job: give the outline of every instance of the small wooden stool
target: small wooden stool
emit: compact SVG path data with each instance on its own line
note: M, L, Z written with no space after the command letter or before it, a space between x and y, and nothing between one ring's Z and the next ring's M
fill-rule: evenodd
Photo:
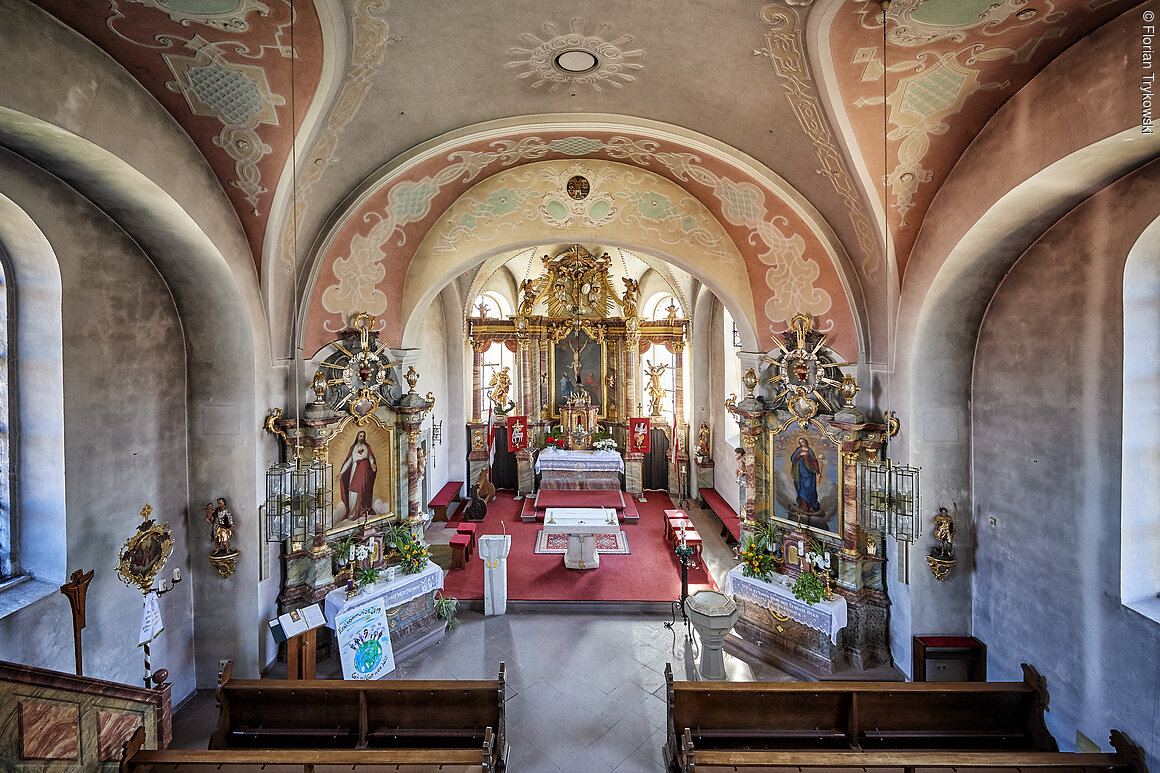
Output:
M469 548L471 539L471 535L458 533L450 539L449 543L452 553L451 569L464 569L468 560L470 555Z
M688 546L692 547L694 551L693 555L698 561L701 557L702 545L702 540L698 532L690 528L685 531L685 541ZM675 536L675 540L679 545L679 532Z
M467 550L468 557L472 556L476 545L476 537L477 523L458 523L456 529L457 534L469 536L469 542Z
M690 520L683 514L679 516L674 515L666 517L666 521L665 536L667 540L671 540L675 542L678 538L678 533L683 523L686 529L691 529L692 525Z

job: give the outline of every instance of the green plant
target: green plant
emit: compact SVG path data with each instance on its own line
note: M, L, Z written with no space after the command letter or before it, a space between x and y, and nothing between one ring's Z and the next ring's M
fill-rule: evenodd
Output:
M434 603L434 611L437 617L446 621L446 630L450 631L459 625L460 622L456 614L459 601L453 597L446 596L441 593L436 596Z
M826 588L825 581L814 572L802 572L795 581L791 589L794 597L812 605L824 599Z
M753 540L754 544L770 553L779 553L784 536L785 531L771 520L757 525L753 534Z
M381 568L373 567L361 567L354 570L354 581L361 586L366 586L373 585L378 579L381 573Z

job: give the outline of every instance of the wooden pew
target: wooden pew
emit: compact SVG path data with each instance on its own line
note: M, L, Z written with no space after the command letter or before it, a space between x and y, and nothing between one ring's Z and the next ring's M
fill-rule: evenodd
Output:
M1047 699L1042 678L1029 666L1024 665L1024 682L1007 683L795 682L759 683L674 682L670 665L666 670L668 714L665 757L672 770L684 770L688 741L704 752L744 750L785 751L894 751L912 749L976 751L1021 751L1054 752L1058 749L1043 720Z
M490 749L490 758L484 761L493 769L503 764L506 753L505 666L501 663L497 680L411 681L296 681L232 679L232 662L223 671L218 691L219 723L210 740L210 750L278 749L426 751L432 763L453 751L473 752Z
M776 751L743 749L703 751L696 748L691 729L685 728L684 733L685 758L681 773L731 773L740 769L755 773L790 768L799 770L832 770L855 769L866 771L879 769L902 770L911 773L921 770L952 770L1022 771L1033 773L1061 772L1078 773L1146 773L1143 752L1118 731L1111 731L1111 740L1115 753L1071 753L1028 751L899 750L889 751Z
M712 488L699 488L698 491L701 507L714 513L722 524L721 536L735 544L740 541L740 518L728 504L718 491Z
M447 509L452 503L462 501L461 492L463 481L448 481L440 490L427 506L433 510L433 521L448 521Z
M496 738L488 728L481 748L477 749L224 749L198 750L143 750L144 732L140 729L126 744L119 769L120 773L197 773L215 771L227 773L335 773L356 770L362 773L375 773L379 771L409 771L413 773L475 773L493 773L496 756Z

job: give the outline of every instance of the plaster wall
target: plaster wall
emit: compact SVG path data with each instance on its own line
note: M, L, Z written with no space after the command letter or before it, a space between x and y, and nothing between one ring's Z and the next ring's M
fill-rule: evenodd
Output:
M190 578L190 541L200 547L206 536L187 522L186 357L178 313L166 284L140 248L96 208L57 179L16 156L0 151L0 191L28 213L47 237L57 257L62 281L65 450L65 482L67 570L96 570L87 595L87 626L82 633L86 676L137 684L143 675L143 663L137 641L142 605L140 590L126 587L115 574L118 551L140 522L139 511L146 502L154 507L153 519L171 523L176 545L165 574L178 566ZM68 672L73 670L69 605L58 593L0 620L0 658ZM184 582L160 600L166 630L151 648L154 666L169 669L176 701L194 689L191 582Z
M1160 184L1160 171L1155 163L1088 200L1062 220L1021 257L996 291L981 326L975 359L972 409L975 551L961 556L957 571L970 570L973 556L973 633L988 644L990 680L1018 679L1020 662L1032 663L1047 679L1051 700L1047 723L1062 748L1074 748L1077 730L1107 747L1109 729L1121 729L1149 752L1148 765L1155 768L1160 747L1160 671L1154 654L1160 650L1160 625L1123 606L1120 596L1121 484L1121 430L1132 415L1123 415L1123 273L1125 257L1142 231L1156 217L1155 192Z

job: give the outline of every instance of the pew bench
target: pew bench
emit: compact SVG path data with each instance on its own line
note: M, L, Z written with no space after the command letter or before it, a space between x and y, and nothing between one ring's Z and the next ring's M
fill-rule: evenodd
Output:
M689 743L704 752L763 751L871 751L938 750L1013 752L1020 751L1055 752L1058 748L1043 722L1047 696L1040 675L1024 664L1025 681L1005 683L968 682L962 683L836 682L730 683L674 682L671 667L666 668L667 702L667 737L664 753L671 770L685 770Z
M699 488L698 491L701 508L709 510L715 514L722 524L721 536L735 544L739 542L741 534L740 519L718 491L713 488Z
M382 771L408 771L412 773L494 773L496 756L495 737L488 729L480 749L425 748L421 749L223 749L201 750L143 750L144 733L139 729L137 734L126 743L119 769L120 773L197 773L213 771L224 773L347 773L352 770L367 773Z
M819 770L852 770L900 769L912 773L919 769L927 770L1048 771L1069 771L1073 773L1146 773L1143 752L1118 731L1113 730L1110 737L1115 753L1071 753L1028 751L990 751L932 750L870 751L851 750L831 751L774 751L745 749L702 751L693 740L691 729L684 729L685 764L680 773L734 773L739 770L772 771L776 769Z
M451 481L446 483L429 503L428 507L433 511L433 521L448 521L447 509L452 503L463 501L460 492L464 484L460 481Z
M506 756L505 667L501 662L497 680L455 680L441 681L235 680L230 662L223 671L217 694L220 720L208 743L211 750L382 750L431 752L432 759L451 751L475 752L488 747L495 751L487 763L493 770Z

